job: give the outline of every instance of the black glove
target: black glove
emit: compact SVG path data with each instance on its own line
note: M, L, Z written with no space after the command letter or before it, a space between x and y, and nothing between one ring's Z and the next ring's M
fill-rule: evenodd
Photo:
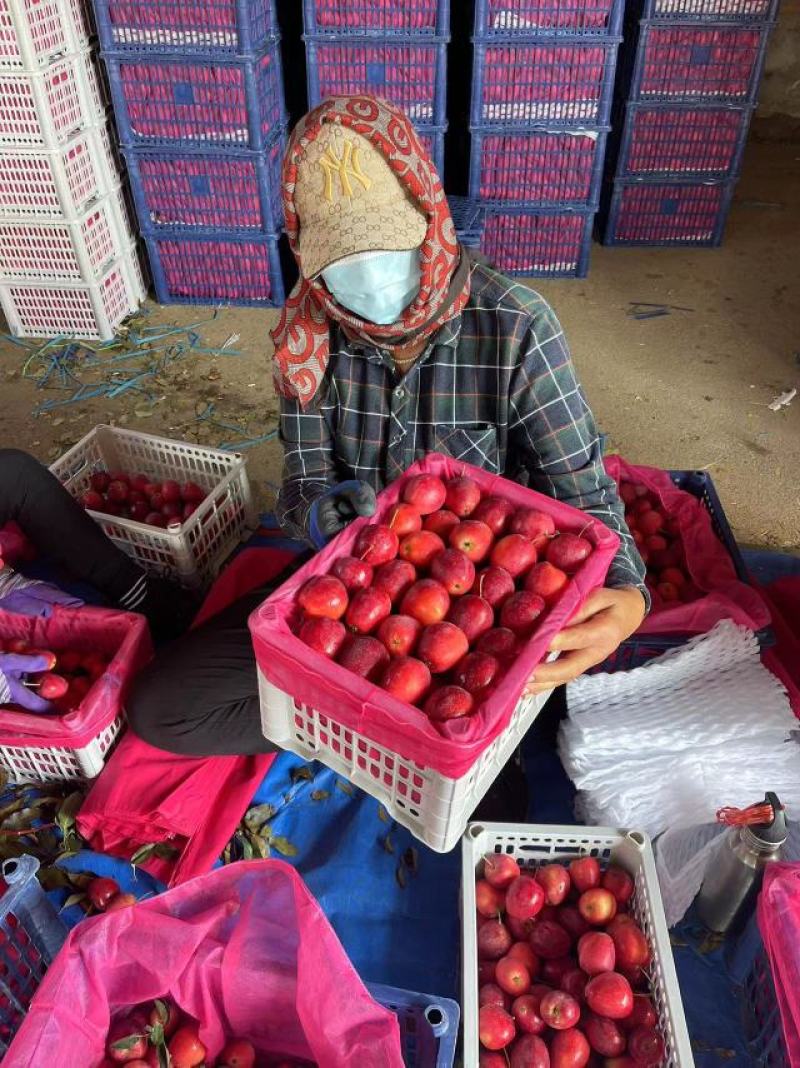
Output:
M358 516L372 516L376 509L376 495L374 490L368 483L358 480L350 480L335 485L313 503L309 519L309 534L316 548L321 548L351 521Z

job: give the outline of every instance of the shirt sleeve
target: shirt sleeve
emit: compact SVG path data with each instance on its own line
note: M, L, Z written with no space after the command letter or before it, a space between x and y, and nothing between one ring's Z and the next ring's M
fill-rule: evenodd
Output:
M281 397L280 402L280 428L279 435L284 451L284 459L281 488L278 495L276 510L279 523L292 536L310 540L309 517L313 503L337 480L333 449L333 438L323 409L313 399L305 409L293 398Z
M613 588L634 586L641 590L649 610L650 596L644 584L645 568L624 518L624 508L613 479L606 473L602 458L602 446L593 415L577 377L561 325L552 310L543 300L524 336L517 367L511 379L509 405L509 469L522 467L528 473L530 487L591 514L620 536L621 546L609 570L606 584Z

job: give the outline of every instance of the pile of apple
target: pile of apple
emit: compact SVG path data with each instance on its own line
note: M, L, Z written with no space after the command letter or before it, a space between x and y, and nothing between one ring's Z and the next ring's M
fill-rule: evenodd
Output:
M634 881L624 869L612 865L603 872L596 858L584 857L572 861L568 867L553 862L524 872L510 854L486 854L476 885L479 1007L480 1068L582 1068L599 1055L610 1068L657 1068L665 1062L665 1047L644 969L652 959L647 937L628 911L634 892Z
M90 476L90 488L81 495L80 502L86 509L112 516L135 520L156 527L164 528L174 523L181 523L188 519L207 496L207 491L194 482L179 483L174 480L155 482L143 474L129 475L123 472L108 472L100 469Z
M302 614L297 633L310 647L403 700L420 707L435 722L471 715L499 682L505 667L534 632L573 575L593 551L590 541L576 534L557 532L552 515L532 508L519 508L500 496L483 496L475 480L463 475L444 481L431 474L410 477L385 523L368 525L360 531L351 554L336 558L328 574L308 579L296 598Z
M52 702L55 712L65 714L77 708L96 680L100 678L107 669L110 659L99 652L81 652L73 650L52 651L47 649L33 647L26 639L16 638L0 642L0 651L28 656L46 657L50 663L46 670L28 674L24 682L43 699ZM2 705L2 709L26 712L26 710L15 705Z
M133 1068L230 1068L302 1068L309 1063L279 1056L259 1057L252 1043L238 1037L228 1041L216 1059L208 1057L206 1046L200 1041L198 1024L183 1014L173 1002L166 998L160 998L151 1003L134 1007L112 1021L106 1044L106 1056L97 1068L112 1068L121 1063Z
M659 498L644 485L632 482L622 482L619 488L620 496L625 506L626 521L647 570L645 583L653 600L653 608L666 607L676 602L692 602L704 594L693 582L687 568L684 548L677 519L664 514Z

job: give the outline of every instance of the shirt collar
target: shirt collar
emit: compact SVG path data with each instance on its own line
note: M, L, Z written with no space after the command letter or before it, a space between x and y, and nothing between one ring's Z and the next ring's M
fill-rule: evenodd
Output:
M374 362L384 362L385 350L381 350L378 346L356 339L352 339L347 336L339 323L334 324L336 345L339 351L353 356L360 355ZM434 347L442 346L456 349L462 330L462 315L460 314L446 321L430 339L428 344L420 356L419 360L424 360Z

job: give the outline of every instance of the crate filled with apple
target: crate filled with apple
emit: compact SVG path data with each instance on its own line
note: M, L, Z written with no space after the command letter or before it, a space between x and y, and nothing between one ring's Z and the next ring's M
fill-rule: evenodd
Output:
M89 476L89 488L81 494L79 500L85 509L106 515L134 520L155 527L165 528L174 523L180 525L192 516L207 495L207 491L192 481L180 483L173 479L154 481L143 473L111 472L100 468Z
M643 834L588 827L472 825L468 828L463 847L464 999L465 1061L486 1068L528 1068L532 1065L557 1068L583 1068L598 1058L632 1068L676 1068L693 1063L649 841Z

